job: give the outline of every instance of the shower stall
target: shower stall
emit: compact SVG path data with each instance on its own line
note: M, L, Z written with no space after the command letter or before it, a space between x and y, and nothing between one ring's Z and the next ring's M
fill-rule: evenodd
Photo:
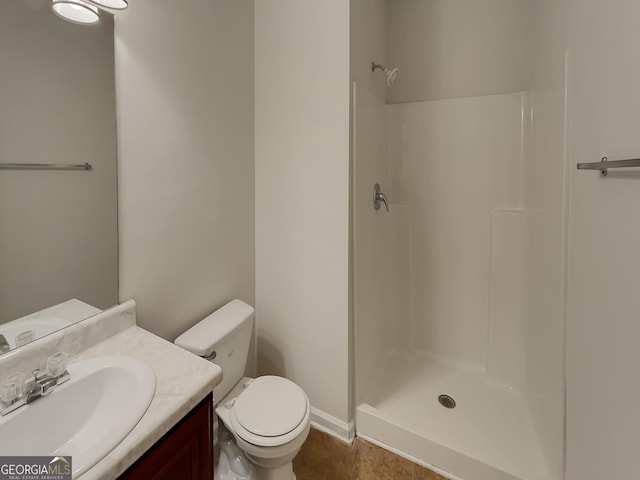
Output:
M448 476L465 480L561 480L564 466L564 332L566 265L565 59L563 50L554 49L552 3L546 0L352 0L352 137L353 253L356 434Z

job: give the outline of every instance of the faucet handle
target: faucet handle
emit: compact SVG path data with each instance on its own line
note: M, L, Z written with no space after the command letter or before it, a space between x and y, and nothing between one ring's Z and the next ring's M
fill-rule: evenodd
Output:
M11 348L9 344L4 335L0 334L0 354L6 353L7 352L11 350Z
M15 337L15 341L16 347L19 347L31 342L35 340L35 331L33 330L27 330L20 333L20 334Z
M62 376L65 372L67 367L68 357L67 353L61 352L57 352L47 358L45 366L46 374L52 377L58 377Z
M9 405L22 398L25 392L25 374L17 372L19 373L14 373L5 378L0 385L0 401L6 405Z
M389 207L386 195L382 193L380 185L377 182L374 186L373 205L375 210L379 210L382 202L384 204L387 212L389 212Z

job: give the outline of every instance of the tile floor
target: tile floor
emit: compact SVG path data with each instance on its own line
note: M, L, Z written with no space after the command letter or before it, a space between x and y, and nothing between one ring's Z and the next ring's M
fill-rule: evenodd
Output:
M446 480L445 478L421 466L415 464L384 449L358 438L351 447L326 434L312 429L302 449L293 462L295 472L298 480Z

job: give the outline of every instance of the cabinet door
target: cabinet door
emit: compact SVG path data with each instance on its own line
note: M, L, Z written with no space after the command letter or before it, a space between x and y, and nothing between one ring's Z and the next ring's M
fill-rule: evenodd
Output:
M212 395L210 394L120 477L121 480L209 480L213 478L212 405Z

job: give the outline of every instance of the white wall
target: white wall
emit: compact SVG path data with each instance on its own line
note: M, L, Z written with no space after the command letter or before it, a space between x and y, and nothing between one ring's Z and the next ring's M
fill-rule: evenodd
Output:
M136 298L138 324L154 333L171 340L212 311L235 297L254 304L254 181L253 134L253 2L249 0L190 0L187 5L169 0L136 0L116 21L116 73L119 149L120 298Z
M256 292L259 368L261 373L271 372L284 375L301 385L309 396L316 414L323 415L344 435L349 426L349 169L349 3L338 0L318 2L301 2L297 0L273 0L268 2L256 2L255 29L256 77L255 143L256 159Z
M640 330L639 313L640 255L638 249L640 242L640 175L638 170L611 171L608 178L601 178L597 172L575 171L575 163L597 161L605 155L611 159L638 158L640 154L640 120L637 112L640 101L640 32L636 26L640 15L640 3L626 0L566 0L569 7L569 124L571 203L569 258L569 305L567 334L567 480L626 479L640 478L640 463L638 459L640 422L640 383L637 372L640 361Z
M73 298L78 298L102 309L113 306L118 301L116 147L115 90L113 75L113 23L108 15L97 25L89 29L63 21L52 12L50 2L1 1L0 10L0 64L2 83L0 90L0 163L11 163L92 164L93 171L48 171L2 170L0 177L0 322L14 319Z
M530 81L531 57L531 22L534 0L388 0L388 45L387 68L399 67L400 72L397 80L389 90L388 97L389 103L396 103L525 91Z
M350 0L350 46L351 68L351 79L372 93L379 99L384 101L387 93L386 80L385 74L379 71L371 72L371 63L386 65L387 57L387 0Z

